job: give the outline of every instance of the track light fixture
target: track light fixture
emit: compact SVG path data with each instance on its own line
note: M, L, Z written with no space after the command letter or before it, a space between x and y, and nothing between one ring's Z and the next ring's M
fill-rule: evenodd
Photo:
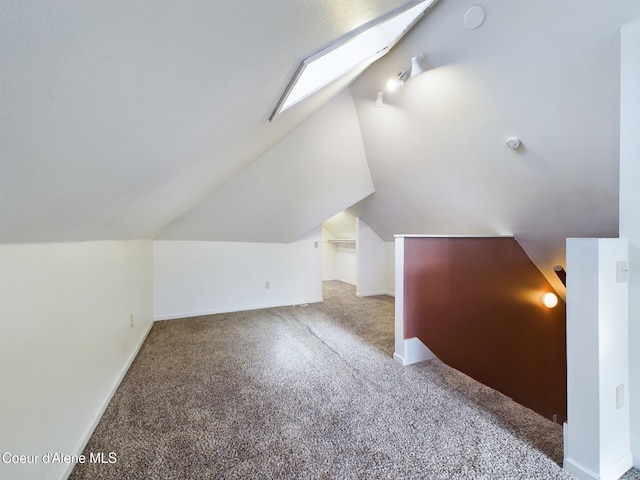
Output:
M386 91L392 92L396 90L400 87L403 86L405 81L408 77L408 68L400 71L396 76L389 79L386 85Z
M424 52L419 55L412 57L410 65L401 69L396 76L389 80L387 84L387 89L392 91L403 85L409 79L421 74L424 70L421 65L421 60L424 58L425 54Z
M382 108L384 104L384 93L383 91L379 91L377 95L376 102L375 100L374 107L378 108Z
M411 60L410 74L410 78L412 78L424 72L424 70L421 65L420 61L424 58L425 54L424 52L417 56L413 56Z
M406 67L401 68L395 76L389 79L386 85L386 89L388 92L392 92L403 86L406 81L424 72L421 62L425 55L424 52L419 55L412 57L410 65ZM383 92L378 92L378 95L374 105L379 108L381 108L383 104Z

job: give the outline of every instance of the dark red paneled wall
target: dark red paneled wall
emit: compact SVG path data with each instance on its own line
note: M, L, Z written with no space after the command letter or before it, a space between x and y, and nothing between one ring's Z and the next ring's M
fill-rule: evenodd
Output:
M556 308L548 309L541 302L542 293L555 291L514 238L408 237L404 239L404 316L405 338L417 337L444 362L550 419L556 414L558 422L566 421L566 305L560 298Z

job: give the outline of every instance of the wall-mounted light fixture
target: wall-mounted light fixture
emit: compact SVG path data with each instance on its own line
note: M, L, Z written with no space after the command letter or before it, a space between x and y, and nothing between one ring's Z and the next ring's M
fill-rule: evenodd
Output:
M566 286L566 272L562 266L561 265L557 265L553 267L554 271L559 278L562 283Z
M374 107L378 108L382 108L384 104L384 93L383 91L379 91L377 95L376 102L375 100Z
M421 62L425 55L424 52L419 55L412 57L410 65L406 67L401 68L395 76L389 79L386 85L386 89L388 92L392 92L403 86L406 81L424 72ZM383 105L383 92L378 92L378 96L374 105L380 109Z
M554 308L558 303L558 298L555 294L551 292L548 292L542 295L542 302L546 308Z
M387 83L387 90L392 91L403 85L410 78L412 78L424 72L420 62L424 58L425 54L424 52L419 55L412 57L410 65L401 69L396 76L391 78Z
M412 78L424 72L424 70L420 62L424 58L425 54L424 52L420 54L420 55L412 57L411 62L410 78Z

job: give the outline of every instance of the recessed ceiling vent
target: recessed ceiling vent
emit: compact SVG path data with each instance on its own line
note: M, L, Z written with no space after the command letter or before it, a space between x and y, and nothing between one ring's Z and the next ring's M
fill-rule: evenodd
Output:
M303 60L297 70L270 118L270 121L278 115L331 83L357 68L366 68L389 51L415 24L437 0L419 0L410 3L388 14L378 18L352 31Z

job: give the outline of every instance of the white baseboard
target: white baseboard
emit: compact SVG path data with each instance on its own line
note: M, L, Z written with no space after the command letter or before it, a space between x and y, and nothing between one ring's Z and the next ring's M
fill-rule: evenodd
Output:
M393 357L394 360L398 363L403 366L405 366L405 364L404 357L403 357L396 352L394 352Z
M356 296L359 297L377 296L382 295L387 295L387 292L385 291L374 291L372 292L356 292Z
M627 452L604 472L601 472L600 477L603 480L617 480L629 470L633 465L633 457L631 452Z
M244 306L225 307L223 308L184 312L159 315L154 317L154 321L160 321L194 317L201 316L235 312L257 310L267 308L273 308L323 302L323 297L304 300L299 300L291 302L274 303L254 305Z
M393 357L397 362L404 366L435 358L437 358L435 354L419 339L416 337L404 340L404 352L394 352Z
M581 480L601 480L599 475L597 474L580 463L571 458L566 458L565 456L563 463L563 469L572 475Z
M633 466L633 459L632 455L629 451L605 471L597 473L586 467L572 458L564 458L563 465L563 469L580 480L617 480Z
M81 455L84 450L97 426L113 397L117 389L131 366L148 335L154 323L150 322L143 335L125 363L118 376L113 383L104 401L81 436L74 449L71 455ZM76 463L65 464L57 476L57 480L65 480L71 475Z
M633 462L633 467L637 469L640 469L640 453L632 452Z

